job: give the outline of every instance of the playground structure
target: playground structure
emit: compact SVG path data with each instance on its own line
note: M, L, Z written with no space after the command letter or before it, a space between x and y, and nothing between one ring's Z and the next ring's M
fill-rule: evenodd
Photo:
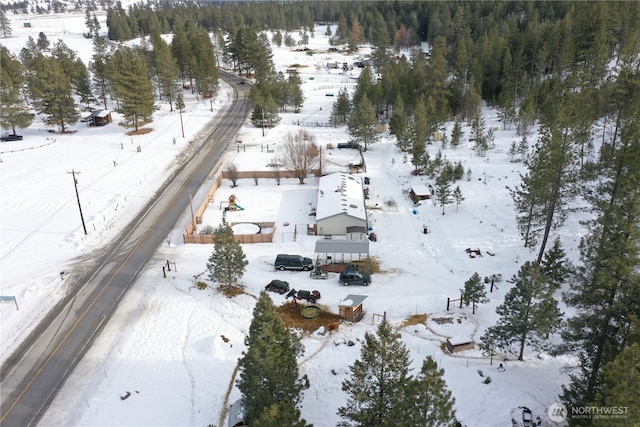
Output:
M243 210L245 209L236 203L239 199L238 200L234 194L230 195L228 201L228 206L224 209L230 211Z

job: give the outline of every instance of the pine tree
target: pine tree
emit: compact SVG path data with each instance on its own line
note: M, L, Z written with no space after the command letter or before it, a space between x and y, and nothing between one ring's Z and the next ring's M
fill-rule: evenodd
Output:
M439 427L442 426L453 427L458 425L454 409L455 399L451 396L451 392L447 389L446 384L443 378L444 370L439 369L435 361L431 356L427 356L422 365L420 373L410 382L408 393L411 408L406 410L406 420L401 424L403 425ZM398 422L396 425L402 425Z
M640 231L637 224L640 213L637 178L640 173L640 124L637 119L640 108L640 92L634 90L620 113L620 134L610 160L601 162L601 173L595 191L587 197L594 208L595 219L587 223L590 233L583 238L580 245L580 262L570 283L570 289L564 296L564 301L576 310L575 315L568 319L563 337L568 349L577 353L580 363L579 371L571 375L571 384L564 388L562 398L570 405L585 405L596 400L596 396L602 386L603 367L614 359L638 337L630 326L640 315L640 298L638 294L640 277L637 267L640 263ZM632 78L637 82L637 69ZM623 77L626 71L622 70Z
M299 113L304 103L305 98L301 86L301 78L296 74L294 74L289 77L287 86L288 99L287 103L294 108L294 113Z
M246 410L245 421L252 426L267 426L271 425L302 426L297 407L301 398L302 383L298 377L298 368L296 359L302 350L299 340L286 326L275 310L273 303L265 291L262 291L254 309L248 337L248 349L239 362L240 373L237 385L243 396ZM269 424L269 420L277 420L285 418L291 422L286 424ZM255 421L262 421L266 424L259 424Z
M460 144L463 134L459 121L456 120L453 127L451 135L451 139L450 143L451 145L454 149Z
M475 148L476 152L479 156L484 157L488 148L487 138L485 134L485 124L484 119L481 114L478 113L474 115L471 127L471 138L475 143Z
M108 71L107 64L110 59L110 55L106 41L101 37L95 37L93 40L93 51L92 62L88 65L93 75L93 84L98 97L102 101L104 109L107 109L107 96L109 88Z
M179 91L178 82L180 72L176 61L172 54L169 46L162 38L158 32L154 32L151 37L151 41L153 46L153 63L158 85L163 97L170 104L170 111L173 111L173 105L176 95Z
M351 110L351 105L348 94L346 88L343 88L339 91L337 99L334 103L332 108L331 117L331 122L333 126L340 125L347 123L348 118Z
M347 395L347 403L338 409L338 413L345 421L339 423L338 426L348 426L371 427L401 425L398 421L406 418L405 409L410 398L407 394L411 380L409 376L409 353L401 339L400 334L392 328L387 320L383 319L377 329L376 336L366 332L360 356L350 367L351 375L342 382L342 389Z
M3 38L6 38L11 36L12 32L11 23L7 16L6 15L4 10L0 10L0 34L1 32Z
M457 185L452 194L452 196L456 204L456 213L458 210L459 205L465 200L465 199L463 195L459 186Z
M126 116L137 132L140 122L151 118L154 108L153 86L149 78L148 68L144 60L137 52L130 48L122 46L115 52L109 64L109 79L116 95L122 102L121 107L122 113Z
M475 314L475 309L478 303L485 303L490 300L486 297L486 288L481 278L477 272L476 272L465 282L464 287L461 291L463 294L463 301L467 306L471 304L472 306L472 314Z
M375 112L366 94L364 94L359 103L355 104L348 121L348 130L351 137L350 142L357 144L364 144L364 150L367 150L368 144L376 142L379 137L376 132L375 127L377 122Z
M274 403L270 406L263 409L256 419L252 422L251 426L262 427L270 427L274 426L291 427L312 427L303 420L302 421L300 410L289 402L280 401L280 402Z
M636 342L625 349L612 361L606 364L603 370L603 384L599 394L591 406L598 406L602 405L610 407L626 408L626 413L622 415L626 418L620 419L599 419L593 423L597 426L620 426L622 421L636 420L640 419L640 343Z
M26 128L30 126L33 121L32 115L28 113L21 91L24 81L23 69L22 65L8 49L0 45L0 64L2 64L0 71L0 126L6 129L12 129L13 133L16 134L16 128Z
M36 44L39 50L42 51L48 51L49 49L50 43L46 36L45 32L40 32Z
M529 343L537 347L545 337L559 328L561 314L549 288L544 282L538 266L534 263L525 262L512 280L514 286L505 296L505 301L495 310L500 317L496 325L488 328L482 340L491 336L495 337L497 349L510 350L515 343L518 349L518 360L523 360L525 344Z
M442 215L446 214L445 213L445 206L453 201L452 191L451 188L451 183L446 179L438 179L436 182L436 199L438 203L442 206Z
M550 285L552 290L559 290L565 283L569 277L571 271L571 267L567 259L566 254L561 244L559 237L557 237L554 241L553 245L545 254L540 266L540 270L546 282Z
M59 61L52 57L45 57L40 54L34 60L33 74L29 75L28 82L29 90L33 97L36 101L36 105L39 111L46 116L47 123L58 126L61 133L64 133L68 124L75 124L78 120L78 114L75 107L75 102L72 96L72 87L71 83Z
M214 234L214 247L212 255L208 259L207 267L210 279L223 285L229 286L236 285L243 275L248 262L240 244L235 239L231 228L226 224L218 227Z

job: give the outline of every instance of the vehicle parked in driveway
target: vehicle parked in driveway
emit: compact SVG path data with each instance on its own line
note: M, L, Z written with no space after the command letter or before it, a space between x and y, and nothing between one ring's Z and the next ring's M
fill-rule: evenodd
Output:
M23 137L22 135L12 134L5 134L0 137L0 141L18 141L23 139Z
M368 286L371 282L371 274L364 272L360 272L350 268L346 269L348 270L343 271L340 275L339 279L340 283L346 286L351 285L357 285Z
M276 270L296 270L309 271L313 269L313 262L310 258L306 258L298 255L278 254L275 261L274 266Z
M265 290L268 291L272 292L276 292L280 294L283 294L289 291L290 287L288 282L276 279L274 279L266 285Z

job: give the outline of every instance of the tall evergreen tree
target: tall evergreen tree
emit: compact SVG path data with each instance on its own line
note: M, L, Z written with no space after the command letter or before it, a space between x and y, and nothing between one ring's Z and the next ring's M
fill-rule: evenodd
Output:
M602 426L620 426L621 422L626 422L640 419L640 342L635 342L621 352L615 359L604 366L603 373L603 383L598 395L594 401L590 406L599 406L603 405L609 407L626 408L626 413L622 414L625 418L619 419L603 419L595 421L593 425Z
M472 314L475 314L475 309L478 303L485 303L490 300L486 297L486 288L481 278L476 271L464 284L464 289L460 290L463 294L463 300L466 306L472 304Z
M540 269L545 281L550 285L553 290L557 290L561 288L568 279L571 271L571 267L561 243L559 237L556 237L552 246L545 254L543 259L540 265Z
M11 36L12 32L11 23L7 16L6 15L4 10L0 10L0 34L1 32L3 38L6 38Z
M422 365L420 373L411 381L408 394L410 398L411 409L406 411L407 419L403 425L439 427L454 427L458 425L453 407L455 403L455 399L451 396L451 392L447 389L446 384L443 378L444 370L440 368L431 356L427 356Z
M457 185L452 194L453 199L456 204L456 210L457 212L459 206L465 199L459 186L460 185Z
M437 202L442 206L442 215L446 214L445 213L445 206L449 204L453 201L453 195L451 187L451 182L447 178L440 176L436 181L436 187L435 194Z
M35 58L33 72L28 79L28 84L29 90L33 97L36 101L36 105L39 111L46 116L47 123L59 127L60 132L65 133L68 124L73 124L77 122L79 117L75 107L75 102L72 96L72 86L70 81L66 74L64 69L58 60L52 57L45 57L40 54Z
M286 326L275 310L273 303L267 293L262 291L253 312L253 318L249 328L248 349L238 363L240 370L237 386L242 393L246 410L245 417L246 424L258 426L263 425L304 426L297 408L301 398L302 382L298 377L299 373L296 359L302 350L299 340ZM284 418L288 419L287 423L278 423ZM271 420L279 421L270 425Z
M176 61L172 54L169 46L162 38L158 32L154 31L151 36L151 40L153 47L153 63L158 85L163 97L170 105L170 111L173 111L173 105L176 95L179 90L178 84L179 76L179 69Z
M402 341L398 332L394 330L387 320L383 319L377 329L376 335L366 333L360 356L350 368L351 376L342 382L342 390L347 393L347 400L345 405L339 408L338 414L345 420L337 425L345 427L349 426L370 427L402 425L401 420L406 419L405 411L409 398L407 394L411 380L408 366L410 362L409 353Z
M463 134L464 134L461 127L460 123L456 120L454 124L454 126L451 133L451 139L450 143L451 145L454 149L460 144Z
M226 286L236 285L243 275L248 262L240 244L234 238L232 229L228 225L224 224L216 229L214 233L214 246L212 255L208 258L207 268L209 272L209 278L214 281Z
M122 102L121 107L122 111L137 132L140 121L150 119L154 110L154 104L153 87L149 77L148 68L143 58L134 50L127 47L121 46L114 54L112 59L109 64L109 79L116 95Z
M294 108L294 112L298 113L302 107L304 103L305 98L301 86L302 83L300 77L296 74L292 74L294 75L289 76L287 87L288 87L287 94L288 92L288 104Z
M495 310L500 317L496 325L488 328L481 340L485 340L495 336L497 347L503 350L510 351L514 343L517 350L518 361L523 359L525 345L529 343L537 347L546 336L559 329L561 314L549 286L544 281L536 263L525 262L512 280L515 286L505 295L505 301Z
M348 129L350 136L350 142L358 144L364 144L364 150L367 150L368 144L376 142L379 137L375 129L377 121L375 112L365 93L359 103L355 104L349 118L348 125Z
M637 119L640 109L640 93L637 89L638 74L636 69L631 74L636 85L620 115L620 136L610 160L601 162L601 173L594 192L587 196L594 208L595 218L587 223L590 233L582 239L580 247L580 264L576 269L570 283L570 289L564 296L565 303L576 309L575 315L568 320L563 336L569 350L576 352L581 363L578 372L571 375L571 384L564 389L563 398L569 405L585 405L594 401L602 386L603 367L638 339L630 325L640 317L640 274L638 270L640 263L640 196L637 178L640 174L640 124ZM619 76L624 76L624 69Z
M107 109L107 96L109 89L108 69L107 64L109 61L111 56L108 45L102 37L95 37L93 40L93 49L92 62L90 62L89 67L93 75L93 84L97 95L102 102L104 109Z
M331 117L331 122L334 126L339 125L346 124L351 110L351 105L348 94L346 88L343 88L339 91L337 99L334 103L332 108Z
M0 71L0 126L6 129L12 129L13 133L16 134L16 128L27 128L33 121L33 116L27 112L24 98L21 91L24 81L23 69L22 65L6 47L0 45L0 64L2 64Z

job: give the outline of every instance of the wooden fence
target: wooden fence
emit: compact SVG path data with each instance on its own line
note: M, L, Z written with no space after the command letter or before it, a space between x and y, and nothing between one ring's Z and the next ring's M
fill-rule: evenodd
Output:
M228 171L222 171L217 177L200 207L193 213L193 217L183 234L183 242L197 244L213 244L214 240L213 235L209 234L196 234L197 224L201 224L204 213L210 203L214 198L214 194L220 186L223 179L228 179ZM283 171L268 170L266 171L238 171L234 173L238 179L259 179L296 178L294 172L290 171ZM275 231L275 222L255 222L262 228L272 228L270 233L234 235L235 240L241 243L257 243L272 242ZM310 172L317 177L321 175L321 169L316 169Z

